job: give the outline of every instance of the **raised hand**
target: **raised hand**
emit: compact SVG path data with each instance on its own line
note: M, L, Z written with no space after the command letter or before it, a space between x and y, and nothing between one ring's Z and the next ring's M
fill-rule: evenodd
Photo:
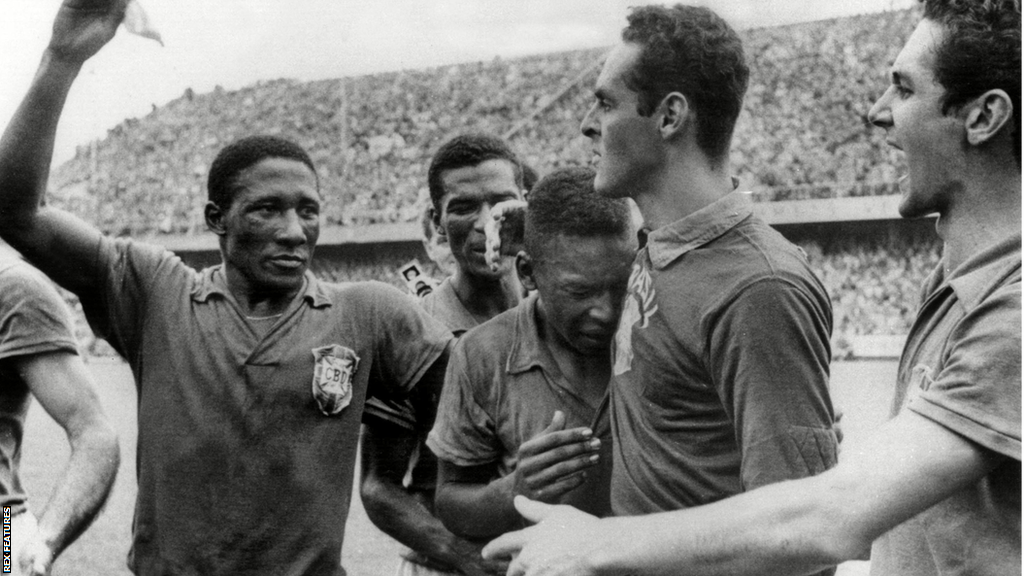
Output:
M53 56L70 62L82 63L100 50L114 35L124 16L128 0L64 0L54 21L53 32L48 49Z
M597 464L599 458L600 440L593 437L592 430L583 427L564 430L566 416L560 411L556 411L549 426L535 437L523 443L519 448L513 490L515 494L544 502L556 502L560 497L581 485L585 480L585 471Z

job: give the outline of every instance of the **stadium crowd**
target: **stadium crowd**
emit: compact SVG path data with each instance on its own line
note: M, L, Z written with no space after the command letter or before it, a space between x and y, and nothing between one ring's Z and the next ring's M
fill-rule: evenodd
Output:
M74 158L56 169L51 194L55 201L114 235L196 234L206 230L202 215L208 167L217 149L247 133L269 133L292 138L309 150L318 167L327 199L324 212L326 225L362 225L415 220L423 209L429 153L452 131L479 130L506 134L526 163L544 173L559 167L588 164L593 154L588 140L578 133L580 110L585 110L605 49L595 49L304 83L288 80L265 81L239 90L196 94L192 90L141 119L130 119L111 130L106 138L81 147ZM896 194L896 152L863 120L881 85L876 76L895 56L916 15L908 10L742 31L752 77L733 143L733 169L758 201ZM836 312L833 348L837 357L848 355L850 335L907 333L914 313L917 287L937 258L936 245L852 247L827 253L808 246L814 268L829 289ZM332 280L379 279L402 287L396 262L327 264L317 272Z
M428 155L444 137L458 131L479 130L506 135L526 162L543 174L559 167L590 163L592 147L579 133L580 111L585 110L605 49L593 49L304 83L288 80L265 81L239 90L196 94L192 90L143 118L125 120L101 140L79 148L75 157L56 170L51 188L55 202L97 223L102 230L117 235L196 233L203 230L202 211L206 170L216 149L246 134L264 133L289 137L308 149L321 171L323 188L329 191L325 215L327 225L413 221L420 213ZM760 201L895 193L895 152L884 145L883 136L863 119L880 89L879 72L893 59L915 16L908 10L750 30L742 34L753 74L733 144L733 169Z

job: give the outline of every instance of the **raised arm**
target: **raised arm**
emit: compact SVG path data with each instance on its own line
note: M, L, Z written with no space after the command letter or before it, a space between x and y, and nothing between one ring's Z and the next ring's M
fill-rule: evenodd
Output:
M844 452L844 460L836 467L818 476L770 485L704 507L645 516L598 520L565 506L553 507L520 499L516 507L538 525L502 537L485 547L485 556L498 557L520 551L508 575L659 574L729 575L761 574L802 575L849 559L862 558L875 538L980 479L1007 459L914 412L906 411L875 432L857 451Z
M22 357L15 360L16 368L33 395L47 412L65 431L71 447L70 459L50 499L42 510L34 539L25 547L19 559L25 574L47 574L51 562L86 529L99 511L113 484L119 463L119 451L116 433L106 419L95 392L90 374L79 356L66 350Z
M97 276L96 251L101 232L70 214L43 206L57 126L68 93L84 62L112 38L124 14L126 0L65 0L54 21L53 34L28 93L10 122L0 141L0 236L18 250L31 262L60 284L77 293L94 285Z

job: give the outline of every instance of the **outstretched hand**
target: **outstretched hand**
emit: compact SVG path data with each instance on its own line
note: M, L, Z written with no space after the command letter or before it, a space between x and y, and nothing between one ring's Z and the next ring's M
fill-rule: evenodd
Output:
M516 509L527 520L536 524L528 528L502 535L484 547L483 554L487 559L511 558L507 576L594 576L596 572L593 561L597 553L609 545L613 550L617 543L614 538L603 538L608 532L597 518L568 505L550 505L517 496L514 502Z
M51 54L66 61L80 63L91 57L113 38L124 16L128 0L64 0L57 14L53 27L53 32L48 49Z
M600 443L589 428L574 428L564 431L565 417L564 412L556 411L549 426L535 437L523 443L518 452L513 488L514 494L545 502L556 502L560 497L583 484L586 476L585 471L598 463Z

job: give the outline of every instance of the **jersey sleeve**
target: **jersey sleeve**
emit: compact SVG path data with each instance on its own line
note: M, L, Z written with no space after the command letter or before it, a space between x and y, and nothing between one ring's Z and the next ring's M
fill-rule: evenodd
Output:
M415 408L409 399L385 398L380 398L376 396L371 396L366 399L362 420L365 425L383 425L391 427L397 427L410 432L417 432L420 428L420 423L416 417Z
M371 288L375 294L375 305L373 309L373 320L376 336L371 382L368 397L391 399L406 397L428 369L441 357L452 339L451 333L440 323L429 315L413 300L392 286L373 281Z
M26 264L18 263L0 272L0 284L2 292L0 299L0 359L58 351L77 352L77 343L69 310L53 284L42 273Z
M159 286L161 290L190 289L183 280L189 276L185 271L186 267L176 255L162 248L135 242L125 239L115 239L104 236L100 241L98 259L103 275L95 293L79 295L87 320L95 333L108 341L117 352L127 359L131 359L140 349L145 308L153 286Z
M999 290L966 313L951 333L947 345L945 362L924 389L909 402L908 408L952 430L989 449L1019 461L1021 457L1021 300L1020 283Z
M500 459L502 448L494 419L482 406L477 394L477 387L489 385L489 381L471 377L472 369L466 344L471 344L473 336L471 332L457 343L450 359L434 425L427 438L427 445L438 458L459 466L475 466L492 463Z
M721 313L710 334L708 365L723 405L733 423L741 454L741 480L745 491L779 481L814 475L834 466L837 461L837 441L833 428L834 415L828 387L830 353L831 309L824 293L797 282L777 276L756 281L742 289Z

